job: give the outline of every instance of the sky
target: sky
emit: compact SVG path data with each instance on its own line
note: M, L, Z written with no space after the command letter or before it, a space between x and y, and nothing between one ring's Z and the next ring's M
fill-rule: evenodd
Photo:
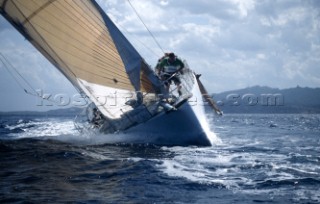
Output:
M320 87L320 1L315 0L176 0L96 0L134 46L150 65L154 66L158 58L162 56L163 52L173 52L181 58L187 60L189 66L197 73L202 74L202 81L209 93L217 93L259 85L283 89L299 86L304 87ZM72 99L77 93L69 82L1 16L0 21L0 53L21 73L34 89L41 90L45 94L52 94L52 98L60 94L67 95ZM43 110L54 107L50 103L25 93L0 62L0 111L23 110ZM144 23L153 35L153 38L144 25ZM135 10L140 16L136 15Z

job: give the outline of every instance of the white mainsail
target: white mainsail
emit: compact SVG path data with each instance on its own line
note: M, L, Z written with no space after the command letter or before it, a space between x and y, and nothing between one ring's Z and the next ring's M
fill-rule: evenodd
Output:
M136 92L140 91L142 92L155 93L159 89L160 83L149 66L145 63L143 59L94 0L0 0L0 13L58 69L63 73L80 92L84 92L98 107L101 112L108 118L119 118L122 113L130 109L128 106L123 107L125 100L130 97L134 97Z

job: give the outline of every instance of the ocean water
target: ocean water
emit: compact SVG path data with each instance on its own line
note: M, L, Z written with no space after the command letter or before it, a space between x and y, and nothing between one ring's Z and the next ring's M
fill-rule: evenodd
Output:
M172 147L148 145L120 144L104 144L108 141L103 136L85 135L78 132L74 126L73 119L64 117L58 118L23 116L6 116L0 118L0 203L162 203L320 203L320 115L314 114L303 115L287 114L275 115L271 114L263 115L227 114L222 117L207 114L211 129L218 137L212 147Z

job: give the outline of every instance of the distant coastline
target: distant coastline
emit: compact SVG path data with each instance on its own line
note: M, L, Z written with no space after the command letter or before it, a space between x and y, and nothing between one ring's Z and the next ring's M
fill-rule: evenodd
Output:
M305 114L320 113L320 88L303 88L298 86L294 88L284 89L280 89L263 86L254 86L252 87L219 93L211 95L214 100L222 111L226 114L230 113L247 114L291 114L298 113ZM84 107L72 107L70 108L58 109L46 111L20 111L0 112L0 116L18 116L22 115L39 116L48 116L73 117L80 114L83 111ZM204 107L207 111L211 111L209 106Z
M308 114L313 113L320 113L320 88L303 88L298 86L294 88L284 89L280 89L263 86L253 86L248 88L231 91L224 92L216 94L212 94L212 97L216 102L220 108L224 113L262 113L266 114L271 113L271 114L282 113L304 113Z

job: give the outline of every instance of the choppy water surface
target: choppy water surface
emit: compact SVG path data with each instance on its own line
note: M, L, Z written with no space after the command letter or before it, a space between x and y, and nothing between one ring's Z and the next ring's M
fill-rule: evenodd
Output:
M108 140L102 136L84 135L79 133L74 127L72 118L44 118L8 116L0 119L0 202L31 202L35 203L64 202L95 203L248 203L320 203L320 115L240 115L209 116L211 128L219 138L212 147L201 148L197 147L163 147L150 145L110 144L104 144Z

